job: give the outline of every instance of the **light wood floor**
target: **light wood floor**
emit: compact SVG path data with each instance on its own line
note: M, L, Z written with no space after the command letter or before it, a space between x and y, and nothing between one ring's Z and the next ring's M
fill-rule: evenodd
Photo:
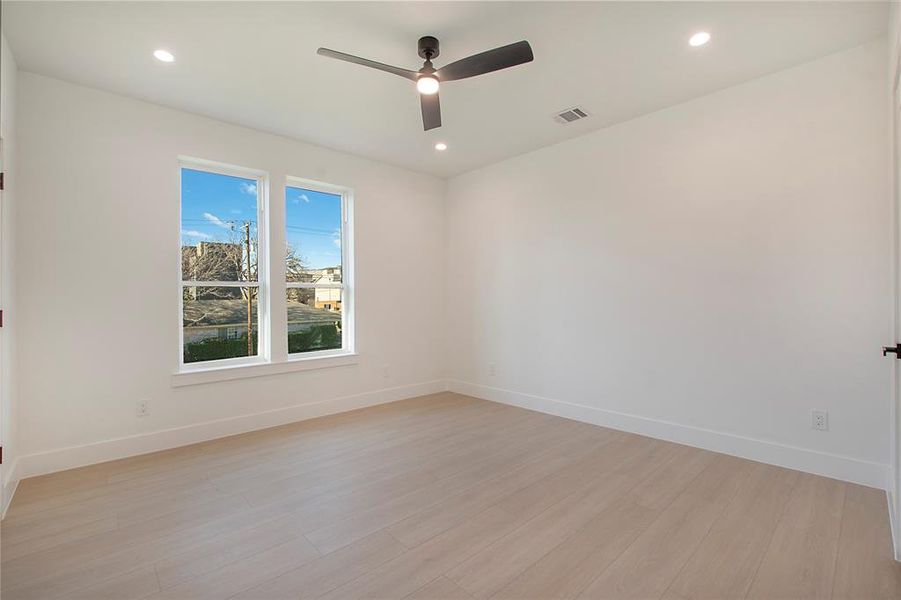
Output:
M175 598L179 599L364 598L452 599L519 598L768 598L901 598L901 567L892 561L885 497L880 491L448 393L421 398L24 481L2 526L2 600L66 598L77 599Z

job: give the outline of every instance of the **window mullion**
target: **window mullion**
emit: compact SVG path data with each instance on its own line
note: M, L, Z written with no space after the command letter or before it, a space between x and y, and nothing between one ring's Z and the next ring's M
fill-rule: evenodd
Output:
M287 324L286 292L285 285L286 278L285 255L286 242L285 227L285 173L274 173L270 183L270 200L267 209L269 244L271 258L268 269L268 281L270 309L269 315L270 331L269 345L272 363L285 362L288 357L288 343L286 338Z
M182 281L182 285L185 287L229 287L242 288L246 287L251 288L256 288L260 287L259 282L233 281Z
M290 282L285 283L287 289L344 289L346 284L340 283L310 283Z

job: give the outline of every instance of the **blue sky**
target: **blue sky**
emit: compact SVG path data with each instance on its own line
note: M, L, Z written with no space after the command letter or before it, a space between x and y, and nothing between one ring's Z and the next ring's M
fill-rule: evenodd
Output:
M181 232L183 245L194 245L202 241L228 241L233 236L232 228L240 230L245 222L250 221L255 227L257 214L257 199L256 182L253 180L188 169L182 169L182 215Z
M318 268L337 266L341 264L341 196L294 187L286 187L286 234L288 246L295 248L305 267Z
M182 169L182 212L181 235L183 245L194 245L202 241L227 241L233 236L232 228L241 229L246 221L251 221L255 230L257 211L257 193L255 180L188 169ZM306 268L318 268L336 266L341 262L340 232L341 220L341 196L286 186L286 234L288 244L296 249Z

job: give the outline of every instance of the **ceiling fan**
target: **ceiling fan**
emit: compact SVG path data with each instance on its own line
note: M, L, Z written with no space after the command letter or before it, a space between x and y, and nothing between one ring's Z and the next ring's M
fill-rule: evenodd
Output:
M439 56L439 40L432 36L420 37L418 44L418 55L425 60L422 68L416 71L401 68L325 48L319 48L317 52L321 55L369 67L397 75L415 82L420 95L424 130L430 130L441 126L441 118L438 91L440 82L459 80L531 62L534 58L531 47L527 41L521 41L473 55L449 64L436 70L431 61Z

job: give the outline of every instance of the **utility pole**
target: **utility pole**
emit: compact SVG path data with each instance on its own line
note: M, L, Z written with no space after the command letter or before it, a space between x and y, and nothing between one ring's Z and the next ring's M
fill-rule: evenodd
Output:
M252 288L247 286L246 291L247 313L247 356L253 356L253 351L252 326L253 325L252 310ZM245 233L246 259L247 270L246 279L249 283L252 279L251 262L251 252L250 221L245 221L244 225Z

